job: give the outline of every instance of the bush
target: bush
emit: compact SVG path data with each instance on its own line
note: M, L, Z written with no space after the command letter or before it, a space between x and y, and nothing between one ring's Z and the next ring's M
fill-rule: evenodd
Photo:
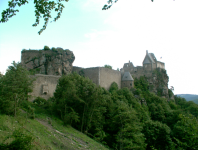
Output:
M57 46L56 51L61 52L65 51L64 50L63 48L59 47L58 48Z
M52 47L51 50L56 52L56 48L54 47Z
M105 69L106 68L112 69L112 66L108 65L104 65Z
M38 97L32 102L35 104L39 106L44 105L48 102L43 98L39 97Z
M29 150L33 148L33 147L32 143L34 139L33 138L33 137L24 133L22 132L24 131L19 130L15 130L11 136L12 139L15 139L10 143L9 144L5 141L7 141L7 139L11 138L9 137L5 138L4 143L1 143L0 145L0 149L5 150ZM7 144L4 144L5 143Z
M118 86L116 82L113 82L110 87L109 92L112 93L113 91L117 91L118 90Z
M174 94L171 89L168 89L168 94L170 99L172 96L174 96Z
M44 46L44 50L49 50L51 49L47 46Z
M35 117L35 110L32 106L31 108L31 102L27 101L23 101L20 106L20 108L21 108L26 112L28 117L32 119L36 118Z

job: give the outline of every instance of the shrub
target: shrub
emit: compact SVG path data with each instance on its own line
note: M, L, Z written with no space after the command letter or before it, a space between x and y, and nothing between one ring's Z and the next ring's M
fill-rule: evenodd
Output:
M44 105L48 102L43 98L39 97L38 97L32 102L35 104L39 106Z
M35 117L35 110L32 106L31 108L31 102L27 101L23 101L20 106L20 108L22 108L27 114L27 115L30 119L34 119Z
M174 95L171 89L168 89L168 94L170 99L172 96L174 96Z
M113 82L110 87L109 92L113 93L111 92L116 91L118 90L118 86L116 82Z
M26 49L22 49L22 53L28 50L26 50Z
M54 47L52 47L51 50L56 52L56 48Z
M112 69L112 66L108 65L104 65L105 69L106 68Z
M56 51L60 52L60 53L64 51L64 49L60 47L58 47L57 46Z
M3 143L0 144L0 149L9 150L7 149L14 150L29 150L33 148L33 147L32 143L34 139L33 138L33 137L24 133L23 131L19 130L15 130L11 136L12 139L15 139L10 143L9 144L5 142L8 140L7 139L10 139L8 138L9 137L5 138L4 142L4 143ZM5 143L7 144L5 144L4 144Z
M47 46L44 46L44 50L49 50L51 49Z

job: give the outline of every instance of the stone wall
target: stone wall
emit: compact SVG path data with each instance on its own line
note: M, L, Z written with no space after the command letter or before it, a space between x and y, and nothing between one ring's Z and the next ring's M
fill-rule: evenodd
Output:
M134 87L134 81L122 81L121 86L122 88L126 87L130 89L133 87Z
M118 85L119 90L121 87L121 72L116 70L111 69L102 67L100 67L100 79L99 77L100 81L99 82L101 87L103 87L108 90L109 90L110 87L113 82L116 82Z
M157 61L157 68L165 69L165 64L162 62Z
M36 97L41 97L47 100L48 99L53 96L54 91L55 92L58 81L60 77L60 76L47 75L37 74L35 75L31 75L32 78L35 78L35 81L33 83L34 87L33 88L33 92L29 94L32 96L29 100L29 101L33 101Z
M151 71L153 67L153 65L151 64L144 64L144 71Z
M77 67L73 67L73 72L76 72L85 77L87 77L93 81L96 85L101 85L99 86L103 87L108 90L113 82L115 82L117 83L119 88L121 88L121 72L107 68L100 67L86 68ZM48 99L53 96L53 94L55 91L58 81L58 80L61 76L48 75L38 74L34 74L36 75L31 75L32 78L35 78L35 80L33 84L34 85L33 92L29 94L32 96L29 100L32 101L37 97L41 97L47 100Z
M119 88L121 88L121 72L116 70L114 70L107 68L101 67L85 68L78 67L74 66L73 68L73 72L77 72L79 74L85 76L83 77L87 77L93 81L96 85L101 85L99 86L103 87L108 90L113 82L115 82L117 83Z
M94 84L99 85L99 67L87 68L83 68L74 66L72 72L76 72L81 75L85 77L87 77L93 81L93 83L96 83Z
M80 71L85 69L85 68L74 66L73 67L72 72L74 72L79 73Z

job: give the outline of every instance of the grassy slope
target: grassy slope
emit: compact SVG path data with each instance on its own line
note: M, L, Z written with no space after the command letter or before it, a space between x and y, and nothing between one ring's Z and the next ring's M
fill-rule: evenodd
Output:
M69 150L84 149L91 149L103 150L107 149L102 144L98 143L92 139L80 132L69 126L67 127L63 126L63 122L60 120L56 118L50 118L50 119L45 115L37 115L38 118L34 119L26 119L26 113L21 114L17 116L19 117L13 117L5 115L0 115L0 143L2 143L4 139L12 134L15 129L21 129L27 134L31 134L34 138L34 143L33 141L34 148L32 149L47 149L52 150L65 149ZM9 142L13 139L8 138L5 142Z

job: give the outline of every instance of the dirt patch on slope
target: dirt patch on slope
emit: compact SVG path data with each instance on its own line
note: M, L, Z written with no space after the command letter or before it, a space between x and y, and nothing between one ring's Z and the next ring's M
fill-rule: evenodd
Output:
M47 127L47 130L51 132L53 136L57 137L57 138L61 143L61 144L54 141L52 141L53 144L61 149L74 150L84 150L91 149L88 147L90 147L89 143L84 141L81 139L77 137L76 137L70 133L63 133L55 129L54 128L50 123L50 120L47 121L47 120L40 119L36 118L37 121L46 127Z

